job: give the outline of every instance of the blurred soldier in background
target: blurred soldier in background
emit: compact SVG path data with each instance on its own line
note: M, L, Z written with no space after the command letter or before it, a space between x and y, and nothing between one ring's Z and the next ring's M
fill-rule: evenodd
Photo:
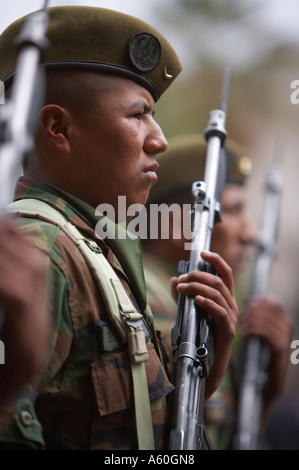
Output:
M158 181L152 189L147 207L151 204L163 204L167 206L161 212L161 220L169 219L169 239L163 239L160 232L157 240L148 238L143 241L145 273L148 297L155 319L155 324L166 346L167 356L171 370L171 342L170 331L174 324L176 315L176 305L169 287L175 285L175 280L170 279L176 275L178 262L183 259L189 260L189 252L185 249L184 226L184 210L177 217L171 209L171 204L178 204L188 210L192 203L191 185L195 180L203 180L206 151L206 143L203 136L192 134L170 139L168 151L159 157ZM239 292L239 305L243 307L240 317L239 333L235 341L234 357L220 388L206 406L206 422L212 439L217 448L229 448L231 441L235 418L235 402L238 384L238 372L233 368L240 351L239 345L241 336L257 335L268 344L271 350L271 361L269 371L269 377L264 398L263 421L266 422L274 401L282 391L285 383L289 360L289 352L292 328L280 300L272 296L264 298L252 298L243 306L243 294ZM226 143L227 176L221 200L222 221L215 224L210 249L220 254L231 267L235 281L249 260L249 255L257 240L257 232L248 214L245 183L251 171L252 163L246 150L238 144L227 138Z

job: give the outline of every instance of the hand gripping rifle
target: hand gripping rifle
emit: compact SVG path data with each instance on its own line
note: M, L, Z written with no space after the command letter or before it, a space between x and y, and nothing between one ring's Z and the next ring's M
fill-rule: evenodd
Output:
M49 44L46 35L48 23L48 12L47 8L48 0L46 0L42 9L28 16L16 41L16 47L19 49L15 76L11 91L11 97L5 105L0 106L0 215L4 214L6 206L10 203L13 197L13 190L23 161L33 150L38 111L42 105L45 79L44 72L40 65L42 54ZM4 313L0 306L0 333L4 320Z
M235 450L254 450L258 449L258 442L260 435L260 428L263 405L263 395L264 389L268 376L268 368L270 360L270 349L257 337L250 337L245 340L244 347L244 355L242 377L238 401L237 424L237 428L233 444ZM282 168L280 163L274 162L269 171L266 183L266 189L265 202L260 234L253 278L252 295L257 296L263 296L267 293L270 269L271 265L276 253L276 243L280 202L280 197L282 185Z
M170 406L170 416L172 420L169 438L169 449L180 450L210 449L212 446L204 426L203 415L205 384L205 380L213 363L214 353L213 325L210 316L196 305L192 296L179 295L176 323L172 331L172 339L174 362L174 379L175 389ZM191 248L189 262L181 261L179 265L179 274L196 270L213 272L212 266L203 261L201 257L201 251L210 249L211 237L215 221L220 220L220 201L219 186L223 187L225 176L222 147L227 133L225 128L226 116L226 106L229 84L229 71L227 70L224 78L222 102L220 108L210 112L208 123L205 133L207 145L204 181L195 181L192 186L192 192L194 200Z

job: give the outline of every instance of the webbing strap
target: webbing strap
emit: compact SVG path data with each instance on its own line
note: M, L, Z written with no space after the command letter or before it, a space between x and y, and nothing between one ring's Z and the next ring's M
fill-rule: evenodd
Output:
M131 362L131 368L133 380L133 384L135 408L136 425L137 429L138 447L141 450L154 450L155 448L150 403L149 399L144 399L144 383L147 383L146 373L145 370L144 363L135 364ZM146 390L147 394L148 394L148 389Z
M142 314L136 311L125 290L120 280L94 240L82 235L79 230L58 211L47 203L36 199L23 199L9 205L8 210L24 217L36 218L57 226L73 240L92 272L107 302L109 316L121 337L122 341L127 341L130 359L134 395L134 399L138 446L140 450L155 450L150 403L145 366L148 356L144 332L142 326Z

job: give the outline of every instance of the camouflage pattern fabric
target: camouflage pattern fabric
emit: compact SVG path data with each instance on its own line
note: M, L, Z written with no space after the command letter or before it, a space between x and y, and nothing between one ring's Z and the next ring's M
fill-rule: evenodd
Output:
M105 309L105 302L91 273L73 242L55 226L37 219L21 218L22 228L32 243L47 254L50 260L49 291L51 297L52 329L45 369L41 377L35 377L31 387L25 388L4 408L0 410L0 437L1 447L61 449L101 449L114 450L137 449L132 383L127 346L122 344L109 321ZM118 275L127 293L144 316L148 331L147 346L149 357L146 368L156 449L162 449L164 445L166 414L166 401L164 397L174 389L166 375L160 358L150 310L146 304L144 280L138 242L125 240L100 240L94 230L98 220L94 209L76 198L52 186L35 182L23 177L17 185L16 199L31 198L40 199L54 206L66 216L79 230L95 240Z

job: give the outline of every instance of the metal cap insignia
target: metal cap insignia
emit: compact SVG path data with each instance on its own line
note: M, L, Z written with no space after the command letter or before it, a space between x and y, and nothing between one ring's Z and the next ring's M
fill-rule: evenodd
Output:
M143 72L150 71L157 67L159 63L161 55L161 45L158 39L153 35L149 33L143 32L139 32L131 37L129 44L129 55L132 63L136 69Z

